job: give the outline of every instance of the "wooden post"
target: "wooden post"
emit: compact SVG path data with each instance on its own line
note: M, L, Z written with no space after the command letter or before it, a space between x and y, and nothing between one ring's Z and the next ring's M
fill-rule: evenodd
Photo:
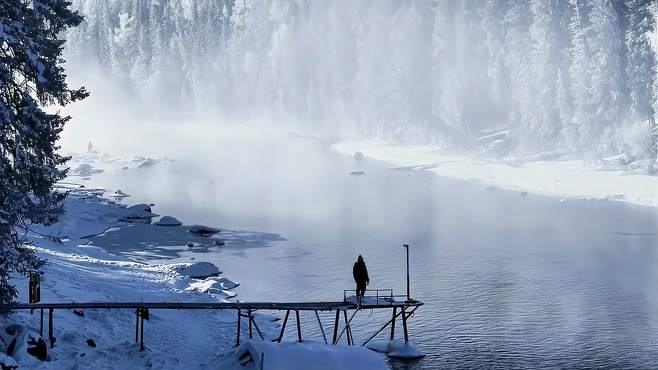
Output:
M142 350L143 352L145 348L144 345L144 318L142 317L140 317L140 353Z
M248 326L249 338L251 339L253 338L252 325L252 310L250 309L248 309L249 324Z
M402 308L402 314L403 326L405 342L408 342L408 335L407 320L407 316L405 312L406 311L404 305Z
M296 314L297 333L298 335L298 342L302 343L302 335L301 330L300 317L299 310L295 310Z
M279 337L277 341L278 342L280 343L282 340L287 322L289 317L290 311L291 310L287 310L282 324Z
M43 339L44 333L44 318L43 309L44 308L40 309L40 335Z
M55 343L55 338L53 333L54 329L53 320L53 313L54 309L53 308L49 308L49 331L48 335L49 337L50 347L53 348Z
M390 338L391 342L394 338L395 326L396 312L397 314L397 307L393 307L393 312L391 322L391 327Z
M319 325L325 344L328 344L326 336L324 331L323 326L318 313L316 309L315 311L314 311Z
M352 345L349 322L347 316L347 312L348 311L344 310L344 317L346 329L346 334L348 345Z
M333 335L332 344L336 344L337 340L338 333L338 329L340 314L340 310L336 309L336 313L334 325L334 331Z
M238 309L237 328L237 337L236 346L239 346L240 342L241 321L241 311L242 310Z
M255 318L250 319L252 320L253 325L256 330L256 331L261 339L261 340L265 340L264 336L260 330L255 320Z
M139 309L136 309L136 322L135 339L135 343L138 343L139 341L139 326L140 322Z

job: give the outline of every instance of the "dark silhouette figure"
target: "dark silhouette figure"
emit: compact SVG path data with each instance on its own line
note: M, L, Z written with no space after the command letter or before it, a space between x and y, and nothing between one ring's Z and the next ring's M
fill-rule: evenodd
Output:
M362 256L359 254L357 262L354 263L353 270L353 276L356 283L356 293L357 297L363 297L365 293L366 289L366 285L369 284L369 278L367 268Z

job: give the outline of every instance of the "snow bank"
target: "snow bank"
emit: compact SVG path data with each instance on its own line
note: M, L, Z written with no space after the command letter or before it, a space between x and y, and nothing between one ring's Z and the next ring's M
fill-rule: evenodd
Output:
M598 169L586 166L583 161L552 161L540 160L531 162L505 161L489 161L479 160L464 156L447 155L440 148L432 146L411 146L393 145L378 141L347 141L332 145L332 149L342 154L353 156L358 150L368 157L387 162L401 170L426 169L431 170L439 175L482 182L488 186L553 196L588 199L613 200L654 207L658 206L658 177L646 174L641 171L625 168L602 167Z
M273 343L261 341L248 341L220 356L217 365L217 369L234 370L254 369L281 370L366 370L388 369L382 357L361 346L350 346L338 345L332 346L306 340L302 343Z
M150 319L144 326L146 351L140 352L134 341L134 310L82 310L78 313L58 308L54 313L54 333L56 340L54 349L47 346L47 361L41 361L26 351L39 346L39 314L22 311L0 319L0 365L52 370L76 369L217 369L216 362L217 354L231 348L235 340L235 313L228 311L202 310L152 310ZM188 276L194 276L220 273L217 267L209 263L152 265L131 261L94 246L87 245L84 236L103 231L108 234L118 234L120 230L149 226L154 233L180 229L180 233L190 235L185 228L167 228L142 224L126 224L116 227L119 218L134 212L151 214L149 205L143 204L129 208L114 204L101 196L103 189L88 189L75 184L58 184L59 189L70 192L65 202L66 211L59 222L47 227L39 226L37 232L63 235L62 243L56 243L38 234L28 234L28 240L40 257L49 261L42 269L41 294L42 302L222 302L236 295L232 290L237 284L226 278L207 279L206 284L218 291L205 293L194 288L196 281ZM24 277L11 280L19 290L18 302L27 302L28 279ZM268 318L257 317L259 328L269 337L275 337L276 327ZM15 338L15 343L11 351L12 357L5 355Z

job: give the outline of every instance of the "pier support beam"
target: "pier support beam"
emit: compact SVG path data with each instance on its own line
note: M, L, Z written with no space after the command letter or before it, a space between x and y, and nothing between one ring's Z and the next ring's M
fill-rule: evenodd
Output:
M328 344L327 338L325 334L322 323L319 316L318 311L314 311L323 337L325 344Z
M394 317L393 317L381 327L364 342L363 341L362 346L366 345L380 333L390 324L392 324L395 319L396 318L402 314L402 311L398 311L395 315ZM409 312L405 314L407 318L411 316L418 307L416 306Z
M138 343L139 341L139 332L140 320L139 309L136 309L135 314L136 312L136 320L135 339L135 343Z
M395 328L395 323L397 315L397 308L395 307L393 307L393 311L391 321L390 319L391 327L390 338L391 342L394 338Z
M296 316L297 332L298 338L298 342L302 343L302 336L300 319L300 315L299 310L295 310Z
M280 334L277 340L279 343L282 341L284 334L284 333L289 316L290 312L290 310L287 310L281 327Z
M405 308L403 305L402 310L402 314L403 326L405 342L407 343L409 341L408 336L407 320L407 316L405 312Z
M54 310L53 308L49 308L49 317L48 334L50 346L52 348L54 347L56 338L54 336L54 332L53 334L54 329L53 318L54 314Z
M337 342L338 332L338 328L340 316L340 310L337 309L336 312L334 324L334 329L332 343L333 344L335 345Z
M250 309L248 309L248 317L249 321L248 324L248 328L249 338L252 339L253 339L252 321L252 310Z
M241 309L238 309L237 320L237 325L236 346L239 346L240 342L241 323Z

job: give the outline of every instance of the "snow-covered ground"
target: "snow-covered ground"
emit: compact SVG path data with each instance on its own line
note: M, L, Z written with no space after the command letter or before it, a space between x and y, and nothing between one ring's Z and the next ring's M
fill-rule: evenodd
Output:
M361 155L390 163L399 170L418 169L428 169L440 175L466 180L478 181L488 186L536 194L596 200L613 200L654 207L658 206L658 176L647 175L645 170L640 169L632 170L625 166L588 166L582 161L535 161L529 162L494 160L486 161L464 156L449 155L437 147L425 146L396 145L374 140L364 141L345 141L334 144L332 148L341 154L354 155L358 159Z
M26 352L29 337L39 337L39 313L17 312L1 320L2 353L11 352L12 359L0 355L0 362L7 364L17 363L22 368L49 369L184 369L263 368L261 362L244 363L245 351L257 349L259 354L265 354L265 369L288 369L315 361L321 369L385 369L386 365L382 357L363 347L327 346L315 343L287 343L282 345L266 343L248 343L232 349L235 342L236 313L232 311L201 310L197 311L152 310L144 328L146 351L141 352L134 342L135 328L135 313L130 310L87 310L81 311L55 310L54 321L55 348L48 350L48 359L42 362ZM59 190L70 192L65 202L66 213L57 224L47 227L36 227L28 236L30 242L48 263L42 268L41 302L218 302L234 299L239 284L221 274L221 268L208 263L151 265L108 253L103 249L89 244L89 235L109 234L146 225L154 243L166 240L174 244L184 239L193 240L195 248L205 240L215 241L207 244L218 247L223 246L215 234L222 235L226 232L231 243L231 233L210 227L186 226L166 221L164 226L147 223L156 217L149 204L136 204L130 207L115 203L116 192L81 186L71 181L58 186ZM261 313L256 318L259 327L268 339L278 336L276 317ZM81 170L74 174L79 177L93 176L100 163L88 162L90 154L77 157ZM28 278L18 278L13 281L20 290L18 302L27 302ZM133 161L133 165L140 169L149 159ZM105 156L102 164L121 161ZM47 238L46 234L60 237L61 243ZM115 242L134 243L134 240L119 240L114 238ZM15 338L17 345L10 346Z

